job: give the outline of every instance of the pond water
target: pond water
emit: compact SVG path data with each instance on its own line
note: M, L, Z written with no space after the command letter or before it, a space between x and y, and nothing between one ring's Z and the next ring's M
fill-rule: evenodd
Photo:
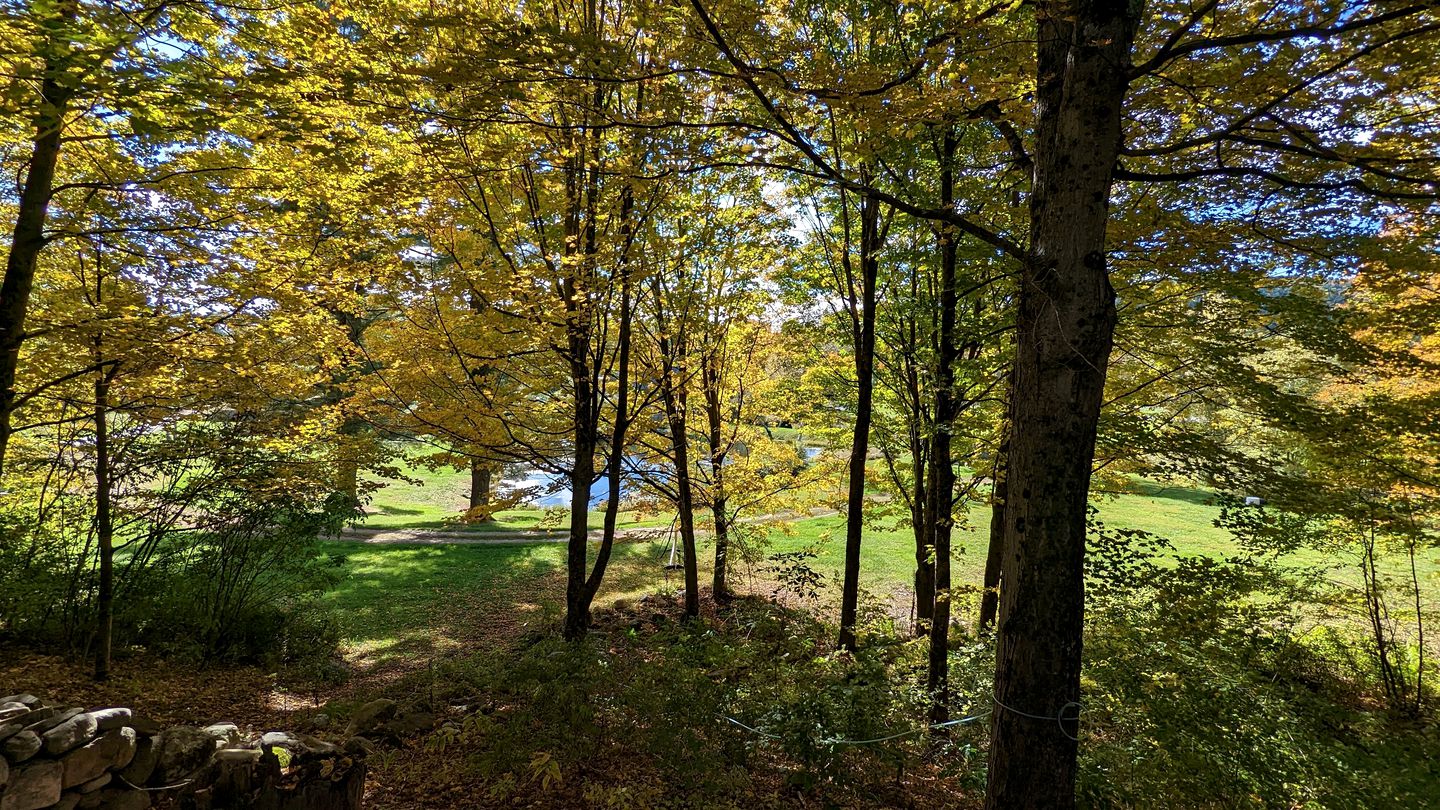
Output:
M502 491L507 492L522 488L538 493L526 500L529 504L543 508L570 506L571 492L567 476L533 469L524 469L505 476L500 483ZM591 488L590 505L593 509L608 498L608 476L601 475ZM800 448L803 459L808 462L818 457L823 451L821 447L807 446ZM627 482L622 485L625 494L629 494L633 487Z
M570 507L571 491L568 485L567 476L533 470L527 470L505 478L501 483L502 491L511 491L521 488L532 490L538 494L528 499L529 503L542 508L555 507ZM601 476L591 487L590 506L593 508L608 498L608 476Z

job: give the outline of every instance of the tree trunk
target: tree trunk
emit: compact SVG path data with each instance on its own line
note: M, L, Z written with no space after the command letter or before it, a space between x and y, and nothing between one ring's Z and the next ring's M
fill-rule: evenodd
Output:
M588 628L592 603L600 587L612 553L618 522L618 514L623 494L622 481L628 422L629 371L632 319L631 290L628 277L622 277L617 350L616 404L613 418L607 466L607 502L602 524L602 535L593 566L584 582L577 613L582 614ZM597 400L594 418L598 421L600 390L593 392ZM572 511L572 539L574 535L574 515Z
M600 396L592 379L590 356L592 330L588 300L590 291L584 287L586 279L571 277L561 284L567 319L566 355L570 371L573 401L571 430L574 444L574 457L570 472L571 496L566 566L567 577L566 608L563 633L566 639L574 641L585 637L591 622L588 568L588 517L591 487L595 480L595 455L598 439L598 400ZM583 170L578 167L579 157L572 157L567 170L567 192L570 204L565 223L567 259L572 256L568 249L578 243L582 210L578 186ZM589 257L581 257L581 263L589 262Z
M97 681L105 681L109 678L112 653L114 590L113 558L114 554L111 502L111 476L108 425L109 391L111 372L103 366L99 369L94 385L94 407L96 500L95 517L97 545L99 560L99 575L96 605L96 647L94 676Z
M929 507L928 449L923 430L921 414L924 404L918 381L912 374L911 397L915 411L910 428L909 447L912 459L911 520L914 534L916 567L914 575L914 584L916 617L914 629L916 637L928 637L933 620L935 596L934 552Z
M669 425L676 476L676 502L681 540L684 553L684 573L685 587L684 614L687 619L699 617L698 566L694 522L693 493L689 465L687 428L685 416L686 403L683 391L677 391L672 372L668 369L661 375L662 395ZM669 357L662 348L662 355ZM669 342L662 338L662 343Z
M470 458L470 485L468 499L468 509L472 511L485 509L491 503L492 473L492 466L480 458ZM469 369L467 376L473 388L485 399L489 399L485 392L484 382L493 372L495 368L487 363L479 363ZM486 308L485 300L475 291L471 290L466 297L467 304L471 312L479 314L484 312ZM486 523L494 519L488 512L480 520Z
M867 197L862 197L860 209L861 221L861 287L859 320L855 349L855 364L857 380L857 403L848 473L846 538L838 644L842 649L855 650L858 600L858 586L865 497L865 472L873 405L873 376L875 337L875 313L878 258L876 254L880 246L879 203Z
M622 287L617 344L616 404L607 460L607 501L602 526L602 535L595 561L585 584L583 599L583 609L588 621L591 605L603 580L613 549L623 491L622 484L624 460L629 419L628 404L632 317L631 297L629 280L622 280Z
M492 471L489 465L480 459L470 459L470 486L468 500L468 509L473 510L482 509L489 506L491 498L491 487ZM491 516L487 514L483 519L487 521L492 520Z
M912 518L915 547L914 597L916 613L914 631L915 637L925 637L929 635L934 613L935 585L930 525L923 505L912 509ZM928 488L922 483L916 487L915 498L922 502L928 499Z
M577 271L559 285L567 318L567 354L574 396L573 430L577 455L571 472L572 494L567 559L567 608L564 628L565 638L576 641L585 635L591 623L591 606L603 580L613 548L622 491L621 484L628 426L629 371L633 314L631 278L627 258L634 238L633 191L628 185L621 190L620 213L622 247L609 285L619 281L620 293L616 347L615 406L607 458L608 496L600 543L593 567L587 566L589 490L594 480L594 456L598 443L601 408L605 393L604 358L592 359L592 341L597 338L592 297L601 278L596 269L599 254L597 221L602 190L600 169L587 164L595 131L582 130L583 137L572 141L573 152L564 169L567 205L564 222L566 261L574 261ZM602 91L597 87L590 102L600 108ZM586 19L594 20L594 3L590 4ZM602 341L609 339L607 330L598 333Z
M688 405L686 389L688 342L686 322L682 320L670 321L662 281L658 275L651 277L651 287L654 303L659 360L663 366L658 375L659 388L669 430L675 476L675 502L684 556L683 566L685 586L684 613L686 620L699 617L698 555L696 547L692 477L690 468L687 417Z
M594 564L583 584L578 613L583 613L588 628L591 606L603 580L613 549L623 491L622 487L623 471L629 421L630 365L633 319L632 285L627 266L627 258L633 232L631 218L633 200L631 188L627 187L622 192L620 213L623 247L617 265L620 287L620 298L616 344L616 398L607 461L607 503L602 525L602 535ZM589 200L585 242L585 256L596 256L595 206L599 193L599 170L591 170L588 193ZM593 430L598 433L599 415L604 386L594 388L595 405L592 417ZM572 539L574 530L574 516L572 511Z
M596 449L595 430L593 423L588 370L571 371L575 398L573 422L574 447L575 456L569 475L571 490L570 519L567 546L567 567L566 614L564 621L564 636L570 640L578 640L586 634L590 625L589 598L587 592L588 555L587 551L590 490L595 478L594 454Z
M1412 594L1414 599L1417 653L1416 678L1413 707L1414 716L1421 716L1424 708L1424 696L1426 661L1425 654L1426 650L1425 617L1423 608L1422 591L1416 561L1416 539L1411 537L1407 539L1407 551L1410 568Z
M1130 53L1141 5L1111 0L1043 0L1036 5L1038 50L1037 123L1029 250L1021 271L1007 492L995 688L986 808L1073 808L1074 804L1084 601L1083 569L1088 487L1116 312L1105 256L1110 188L1119 150Z
M1008 489L1008 476L1007 461L1009 438L1009 424L1002 427L1002 438L997 453L992 477L991 514L989 541L983 578L983 587L978 622L979 629L983 632L993 629L997 614L1002 565L1005 550L1004 543L1005 505Z
M591 286L595 278L593 224L585 221L585 213L592 208L595 194L593 182L588 184L583 139L572 137L564 170L566 206L563 226L565 265L576 269L558 284L566 315L566 358L570 372L573 402L571 428L574 446L574 457L570 472L571 497L566 562L567 584L563 632L566 639L576 642L585 636L591 623L588 566L588 516L591 488L595 479L595 454L598 442L599 401L602 394L591 361L591 344L593 337ZM591 234L581 245L582 233Z
M955 334L958 299L956 285L956 234L943 224L939 230L940 262L940 323L937 338L935 401L935 420L930 457L928 512L933 552L933 583L934 603L931 623L926 687L932 699L931 722L948 720L948 639L951 611L951 537L955 477L951 454L951 433L956 415L954 383L957 354ZM952 164L956 147L953 132L946 132L942 149L941 188L942 203L947 209L952 205L954 180Z
M703 385L707 420L711 475L711 508L714 525L715 556L712 580L712 597L719 602L731 597L727 579L730 544L730 532L727 495L724 482L724 467L728 449L722 434L721 376L716 348L705 359L703 374Z
M65 66L55 54L67 53L69 48L53 42L42 68L40 106L35 118L35 129L28 170L20 193L3 282L0 286L0 474L3 474L5 457L12 430L12 417L17 395L16 386L20 352L24 339L25 322L39 254L46 243L44 232L61 146L63 121L73 92L60 82ZM72 22L77 12L75 2L60 3L59 19L64 23Z

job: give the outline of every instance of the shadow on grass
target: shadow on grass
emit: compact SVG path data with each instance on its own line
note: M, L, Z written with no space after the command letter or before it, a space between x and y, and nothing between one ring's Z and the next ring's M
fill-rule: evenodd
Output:
M345 556L347 576L324 597L340 615L348 661L360 678L397 676L429 666L438 658L508 646L528 633L555 631L563 611L565 547L561 544L452 545L377 545L349 542L331 542L328 551ZM617 543L596 606L618 596L662 589L666 583L661 544L648 543ZM678 589L681 580L671 571L670 586Z
M396 521L383 520L378 522L372 518L402 517L409 515L430 515L426 510L391 508L383 508L361 520L350 524L351 528L366 531L417 530L434 530L447 532L480 534L493 533L528 533L533 532L543 534L564 533L565 528L557 526L541 527L539 519L503 519L480 522L465 522L461 515L434 517Z
M1168 485L1151 481L1135 481L1134 489L1128 490L1123 494L1140 495L1146 497L1174 500L1199 505L1215 505L1219 499L1216 493L1206 490L1198 489L1175 485Z
M408 508L386 505L372 506L373 514L384 515L416 515L423 514L425 510L417 508Z
M513 520L501 518L482 522L472 522L468 523L456 521L451 523L450 527L457 531L480 534L493 533L518 533L561 534L567 533L567 529L563 526L555 525L541 526L539 520Z

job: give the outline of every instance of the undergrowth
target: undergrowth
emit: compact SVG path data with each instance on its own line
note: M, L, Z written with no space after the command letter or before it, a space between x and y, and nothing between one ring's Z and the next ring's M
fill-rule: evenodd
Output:
M952 647L951 717L974 719L939 733L925 729L924 644L877 625L854 656L832 649L833 629L806 612L757 598L741 599L697 623L681 623L674 599L650 597L596 614L597 628L584 643L569 643L548 631L534 631L515 647L443 662L431 676L436 700L468 706L465 719L430 737L426 745L456 770L450 776L476 786L483 806L688 808L817 807L978 807L983 794L993 640L956 634ZM1419 808L1434 795L1440 740L1429 717L1394 719L1376 701L1374 676L1359 665L1353 640L1297 629L1295 604L1279 597L1290 586L1285 572L1250 560L1179 559L1156 565L1163 543L1144 550L1144 537L1122 538L1129 553L1095 554L1084 682L1079 800L1084 807L1303 808Z

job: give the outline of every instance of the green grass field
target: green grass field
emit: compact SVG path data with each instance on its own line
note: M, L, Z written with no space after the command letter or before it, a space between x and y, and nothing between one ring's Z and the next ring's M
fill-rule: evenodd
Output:
M453 648L487 635L487 628L551 620L557 615L563 592L563 545L519 542L490 545L391 545L344 542L333 547L349 559L349 577L327 597L343 613L349 646L360 655L380 658ZM564 511L521 507L500 512L492 522L466 525L455 522L465 505L468 475L459 471L418 469L409 472L415 483L390 481L373 493L362 527L459 530L481 536L564 526ZM1220 513L1209 492L1137 480L1133 493L1096 496L1100 519L1111 528L1143 529L1169 540L1178 555L1228 556L1241 551L1229 534L1214 524ZM749 564L737 561L732 568L738 583L764 589L773 576L764 557L774 553L808 550L816 555L807 563L830 583L838 582L843 560L844 518L834 515L771 522L765 526L765 540ZM864 532L861 584L870 593L892 602L891 614L903 615L914 568L913 536L908 525L882 522ZM648 540L619 542L600 603L680 586L679 573L663 569L668 543ZM976 503L953 536L955 586L972 593L980 586L988 541L989 509ZM1346 582L1359 577L1352 561L1311 551L1292 555L1292 563L1336 565L1333 578ZM621 513L621 528L669 526L669 515ZM1421 559L1422 576L1433 594L1440 579L1440 561L1432 550ZM701 538L702 583L708 582L711 544ZM591 512L590 527L600 527L600 512Z
M349 657L364 666L383 666L390 661L438 655L480 642L505 643L527 628L539 627L558 618L564 590L564 545L559 543L434 544L430 545L376 544L337 541L327 544L327 551L346 557L347 576L324 597L340 615ZM647 542L618 545L607 573L603 602L626 596L639 596L667 586L678 587L676 573L665 571L660 561L666 550L665 544Z

